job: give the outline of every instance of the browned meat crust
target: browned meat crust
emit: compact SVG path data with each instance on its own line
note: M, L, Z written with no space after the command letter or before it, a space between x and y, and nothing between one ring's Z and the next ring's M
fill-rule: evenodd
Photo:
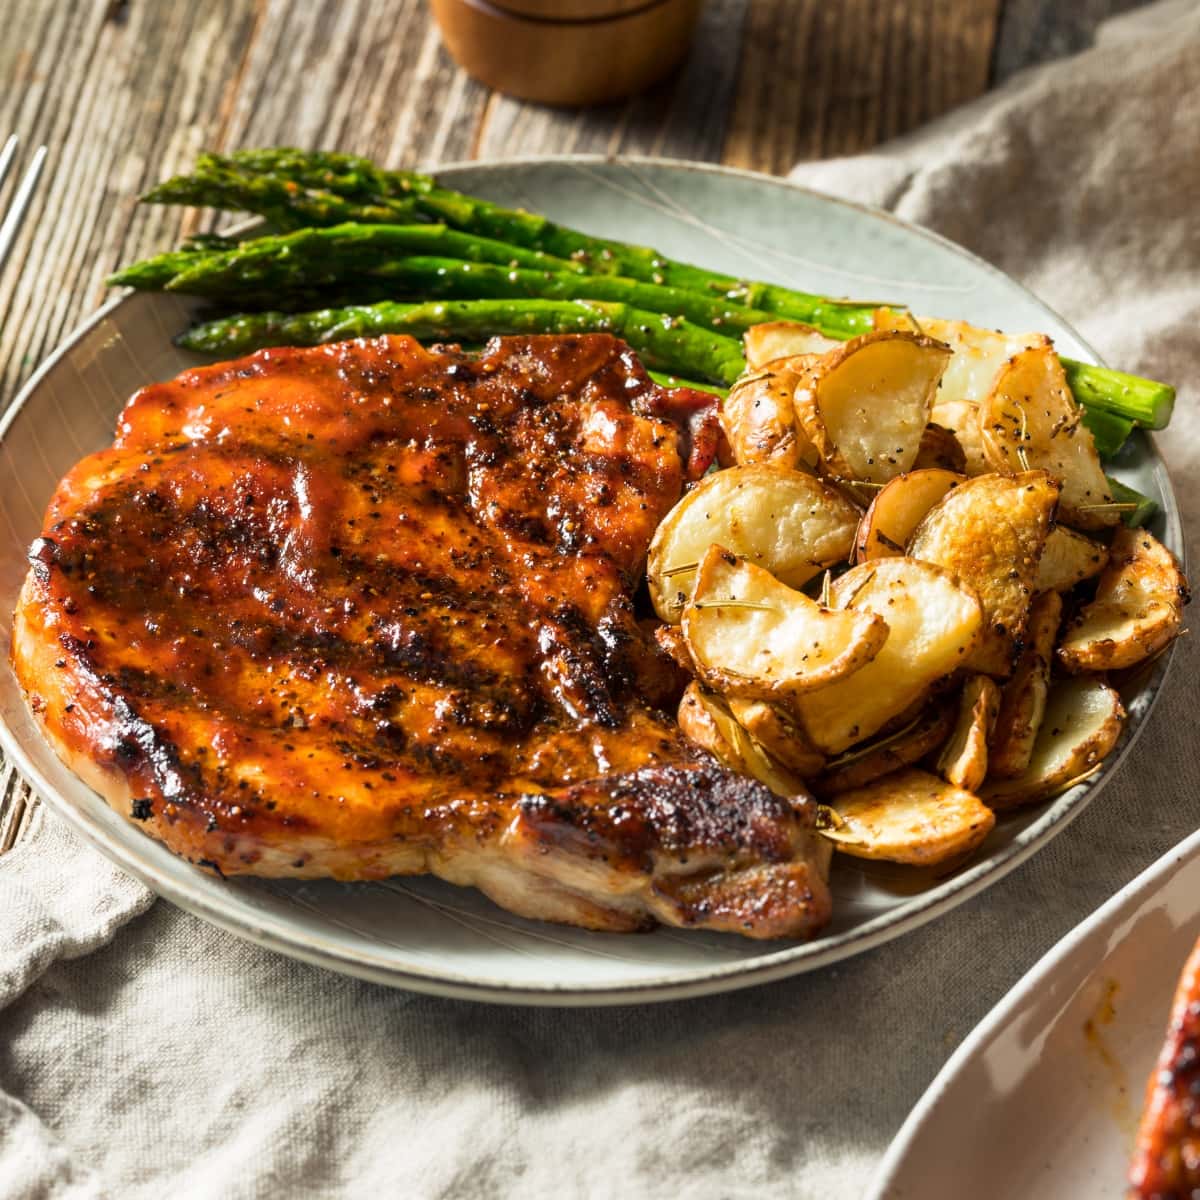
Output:
M599 336L496 339L482 356L427 351L406 337L267 351L141 390L122 413L114 446L81 462L64 480L50 505L15 619L14 663L32 704L57 751L117 807L188 859L224 873L356 879L424 872L478 887L515 912L598 928L631 929L657 921L768 936L807 936L828 919L827 856L805 798L787 801L725 770L687 741L660 709L677 695L678 674L635 618L632 597L654 527L713 452L709 402L656 388L622 342Z

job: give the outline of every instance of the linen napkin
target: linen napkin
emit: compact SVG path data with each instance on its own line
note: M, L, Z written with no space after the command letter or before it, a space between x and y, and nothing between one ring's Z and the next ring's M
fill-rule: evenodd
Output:
M413 1197L859 1197L893 1133L957 1042L1044 951L1113 892L1200 823L1193 686L1200 656L1192 639L1183 644L1153 722L1120 774L1069 829L1009 878L936 923L855 960L801 978L728 996L649 1007L584 1011L501 1008L409 995L339 977L258 949L158 902L43 811L27 840L0 861L0 1197L142 1197L402 1195ZM1017 77L1001 90L912 136L859 158L802 166L795 178L837 194L879 203L962 242L1023 280L1069 318L1113 362L1181 384L1177 420L1161 444L1179 491L1193 554L1200 524L1198 376L1200 372L1200 124L1200 7L1173 0L1105 25L1093 50Z

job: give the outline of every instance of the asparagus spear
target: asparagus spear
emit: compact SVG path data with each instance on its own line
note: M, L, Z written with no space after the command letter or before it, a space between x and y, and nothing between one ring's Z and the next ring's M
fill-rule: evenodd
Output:
M1122 447L1132 431L1134 424L1131 420L1102 408L1080 407L1082 424L1092 433L1097 451L1102 458L1107 459L1114 457Z
M1122 514L1126 525L1135 528L1145 525L1159 510L1157 502L1134 489L1111 477L1108 477L1109 488L1115 503L1123 505L1128 504L1135 506Z
M383 172L360 160L323 155L306 162L301 152L286 149L275 156L268 150L233 157L203 156L192 175L176 177L152 190L144 199L154 203L185 203L214 207L234 207L262 213L278 223L296 223L278 209L293 187L298 195L318 195L332 212L331 196L345 205L341 216L323 216L319 210L309 223L329 224L341 220L396 222L397 218L377 215L380 207L407 205L431 219L458 229L574 261L589 273L619 275L647 282L714 294L739 304L809 323L843 340L871 329L874 305L855 305L769 284L747 281L667 258L651 248L595 237L557 224L540 215L507 208L438 186L432 178L410 172ZM269 195L271 212L264 212L258 188ZM304 181L329 183L330 190L306 188ZM350 194L338 196L331 188L344 186ZM380 188L390 188L390 195L378 196Z
M142 198L144 202L163 204L176 203L256 213L282 230L295 229L313 225L334 225L350 221L396 224L414 220L418 213L411 199L387 198L371 201L351 199L328 190L305 187L295 181L210 166L190 176L178 176L160 183Z
M1111 369L1062 357L1068 383L1077 399L1086 407L1103 409L1128 418L1149 429L1162 429L1169 423L1174 407L1175 389L1169 385Z
M250 239L229 249L170 252L132 265L111 276L108 283L126 285L145 290L171 290L218 299L234 299L247 304L276 298L290 290L311 293L318 288L350 280L359 280L413 253L568 273L580 271L575 264L492 240L448 229L443 225L375 225L345 224Z
M607 302L526 300L516 303L503 300L469 300L406 304L390 302L296 314L273 312L234 315L197 325L179 338L179 344L188 349L228 356L274 345L306 345L385 333L407 334L422 339L484 340L498 334L610 332L621 337L651 364L729 387L745 368L739 343L677 317L646 312L624 304Z
M682 387L714 394L723 400L728 395L728 389L708 383L702 383L673 374L650 369L648 373L653 380L662 386L669 388Z

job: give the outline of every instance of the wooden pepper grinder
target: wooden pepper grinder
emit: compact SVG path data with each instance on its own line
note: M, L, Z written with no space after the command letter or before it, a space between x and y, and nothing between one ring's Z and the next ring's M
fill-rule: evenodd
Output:
M552 105L581 106L616 100L646 88L671 70L685 56L702 0L430 0L448 50L465 70L492 88L523 99Z

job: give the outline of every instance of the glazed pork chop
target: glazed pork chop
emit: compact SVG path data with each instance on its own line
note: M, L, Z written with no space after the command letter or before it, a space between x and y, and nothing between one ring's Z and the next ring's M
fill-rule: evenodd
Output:
M711 401L654 385L624 344L606 335L496 339L478 356L395 337L263 352L142 389L123 411L113 447L79 462L50 503L15 617L14 663L30 704L57 753L114 806L189 860L220 873L358 880L427 872L478 889L515 913L597 929L632 930L658 922L766 937L811 935L829 919L828 852L807 797L783 798L727 770L685 738L663 708L677 700L681 680L635 615L633 599L654 528L714 452Z

